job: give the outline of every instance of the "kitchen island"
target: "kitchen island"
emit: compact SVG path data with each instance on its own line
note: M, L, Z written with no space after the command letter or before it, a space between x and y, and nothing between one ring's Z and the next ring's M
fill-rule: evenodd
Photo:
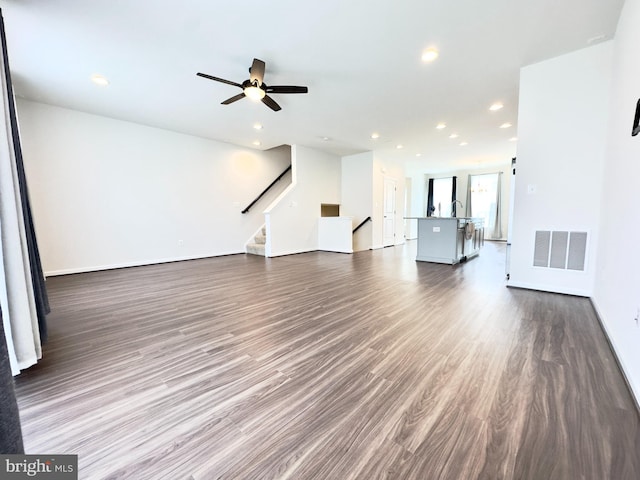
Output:
M418 220L418 243L416 260L430 262L452 264L463 262L478 254L484 243L484 226L482 218L460 217L405 217Z

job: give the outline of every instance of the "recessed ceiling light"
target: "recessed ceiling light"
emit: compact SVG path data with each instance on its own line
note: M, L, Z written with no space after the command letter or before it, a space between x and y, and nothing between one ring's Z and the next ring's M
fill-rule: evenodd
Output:
M460 146L464 146L468 145L468 142L464 141L459 144Z
M450 139L454 139L459 137L460 136L456 133L452 133L449 137Z
M261 144L261 142L257 140L253 142L252 141L253 145L258 146L262 145Z
M513 125L512 124L507 122L508 123L504 123L498 128L504 129L509 128Z
M436 129L442 130L442 129L446 128L446 124L441 122L442 123L439 123L436 127Z
M423 156L422 155L421 153L418 153L414 156L419 157Z
M321 140L325 141L329 141L330 139L329 137L325 136L321 138L323 139Z
M379 138L379 134L377 133L372 133L371 136L372 139L376 139Z
M514 142L516 142L518 140L517 137L513 137L509 139L509 141Z
M423 53L421 58L423 62L431 62L438 58L439 54L438 50L434 47L431 47L426 49Z
M253 128L257 130L261 130L263 127L263 125L259 123L257 123L253 125Z
M105 86L109 85L109 82L107 78L100 74L93 74L91 77L91 81L95 84L101 86Z
M396 149L402 149L403 147L403 145L402 144L398 144L396 147Z
M491 111L497 111L503 108L504 105L502 103L498 102L497 102L493 104L489 107L490 112Z

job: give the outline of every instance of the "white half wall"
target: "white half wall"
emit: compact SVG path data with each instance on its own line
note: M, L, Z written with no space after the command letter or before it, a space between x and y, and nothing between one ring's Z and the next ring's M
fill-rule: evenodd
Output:
M319 231L318 240L318 246L319 250L343 253L353 253L352 228L352 221L351 217L322 217L318 219L318 227Z
M637 182L640 177L640 136L632 137L631 133L636 104L640 98L640 64L638 60L638 47L640 43L640 0L626 0L620 19L614 43L614 63L609 135L603 193L600 200L602 209L596 280L592 299L638 403L640 404L640 258L637 254L640 236L640 189Z
M21 129L24 158L36 228L45 274L51 275L212 256L243 252L246 241L265 222L262 212L269 200L264 200L246 215L239 212L290 164L290 148L284 147L264 152L136 124L18 99L17 105Z
M595 278L595 265L602 195L602 180L607 132L613 46L611 41L522 68L521 75L518 126L518 153L516 171L510 275L509 285L540 290L587 296L592 296ZM533 266L536 230L583 231L589 233L585 272Z
M270 257L318 250L318 220L321 215L321 204L339 204L341 188L341 165L339 157L295 144L291 149L292 173L292 185L265 212L267 232L266 255Z

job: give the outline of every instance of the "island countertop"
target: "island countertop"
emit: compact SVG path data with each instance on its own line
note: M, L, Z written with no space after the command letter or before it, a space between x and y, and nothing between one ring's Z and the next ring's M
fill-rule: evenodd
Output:
M439 217L433 216L429 217L417 216L409 216L407 217L402 217L405 219L429 220L462 220L480 222L484 219L477 217Z
M480 249L484 242L484 219L475 217L404 217L408 219L418 219L418 230L417 261L453 264L463 262L479 253Z

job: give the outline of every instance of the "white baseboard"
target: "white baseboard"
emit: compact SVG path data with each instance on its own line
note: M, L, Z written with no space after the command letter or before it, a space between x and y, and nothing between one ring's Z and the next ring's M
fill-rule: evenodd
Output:
M247 253L243 250L233 251L212 254L208 254L158 259L117 263L106 265L89 266L55 270L48 270L44 272L45 277L66 275L70 274L83 273L116 269L158 264L207 258L211 258L221 256L240 254Z
M290 250L281 252L273 253L267 256L269 258L277 257L282 256L299 254L304 253L308 253L316 251L318 251L317 249L315 250L301 249L299 250Z
M619 368L621 371L639 413L640 411L640 388L637 388L631 380L624 362L621 356L617 354L618 350L614 338L611 334L604 316L595 299L591 296L590 300L598 318L598 320L614 355Z
M510 280L507 283L507 287L513 287L546 292L563 294L579 296L584 297L590 297L592 292L579 289L575 289L563 287L559 288L554 287L552 288L547 285L537 284L533 284L525 282L521 282Z

